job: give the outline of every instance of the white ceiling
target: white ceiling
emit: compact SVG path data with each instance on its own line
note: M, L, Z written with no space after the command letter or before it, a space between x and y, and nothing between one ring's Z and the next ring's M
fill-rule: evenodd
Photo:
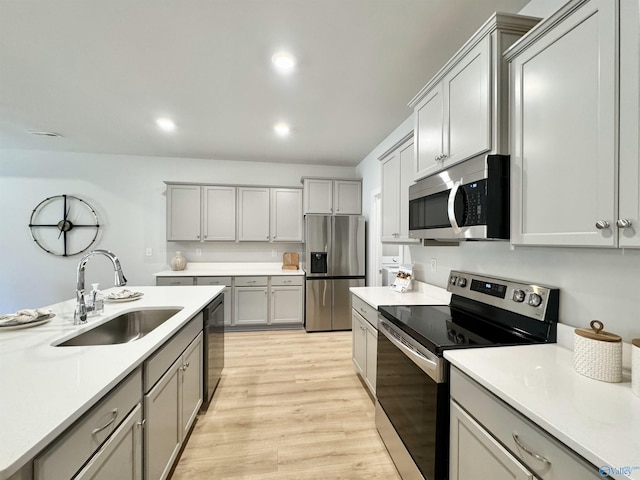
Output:
M494 11L517 12L530 0L0 0L0 147L5 148L320 164L355 165L411 113L406 104ZM299 59L296 73L285 77L276 73L269 62L273 52L287 48ZM174 118L178 128L170 135L158 130L153 120L160 115ZM289 121L293 130L288 138L275 137L272 128L277 121ZM36 137L26 130L43 130L60 133L64 138Z

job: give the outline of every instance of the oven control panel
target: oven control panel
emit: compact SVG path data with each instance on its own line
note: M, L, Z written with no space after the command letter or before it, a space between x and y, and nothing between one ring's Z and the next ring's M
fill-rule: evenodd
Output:
M551 320L557 320L559 296L559 289L552 287L528 283L511 279L506 279L461 271L451 271L448 283L447 290L453 294L487 304L542 321Z

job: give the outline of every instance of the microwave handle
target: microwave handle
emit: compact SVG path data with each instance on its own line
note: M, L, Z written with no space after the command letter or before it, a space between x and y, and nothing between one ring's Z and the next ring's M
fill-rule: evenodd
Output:
M455 215L455 199L461 184L459 181L455 181L449 195L448 200L448 206L447 210L448 216L452 229L455 234L460 234L461 230L457 222Z

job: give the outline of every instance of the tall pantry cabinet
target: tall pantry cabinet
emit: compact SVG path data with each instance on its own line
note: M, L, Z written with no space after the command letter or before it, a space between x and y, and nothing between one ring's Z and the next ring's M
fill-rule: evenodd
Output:
M639 213L640 209L638 139L639 102L638 97L638 2L606 0L575 0L568 3L506 52L505 57L510 63L511 85L512 225L511 240L515 245L536 245L614 247L640 246Z

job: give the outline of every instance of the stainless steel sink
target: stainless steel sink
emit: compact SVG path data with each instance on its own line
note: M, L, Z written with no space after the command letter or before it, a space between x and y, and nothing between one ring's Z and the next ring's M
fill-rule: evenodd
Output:
M126 343L134 341L141 338L159 326L181 310L183 308L167 308L165 309L154 309L140 310L124 313L92 329L78 335L57 345L58 346L77 346L100 345L109 345Z

